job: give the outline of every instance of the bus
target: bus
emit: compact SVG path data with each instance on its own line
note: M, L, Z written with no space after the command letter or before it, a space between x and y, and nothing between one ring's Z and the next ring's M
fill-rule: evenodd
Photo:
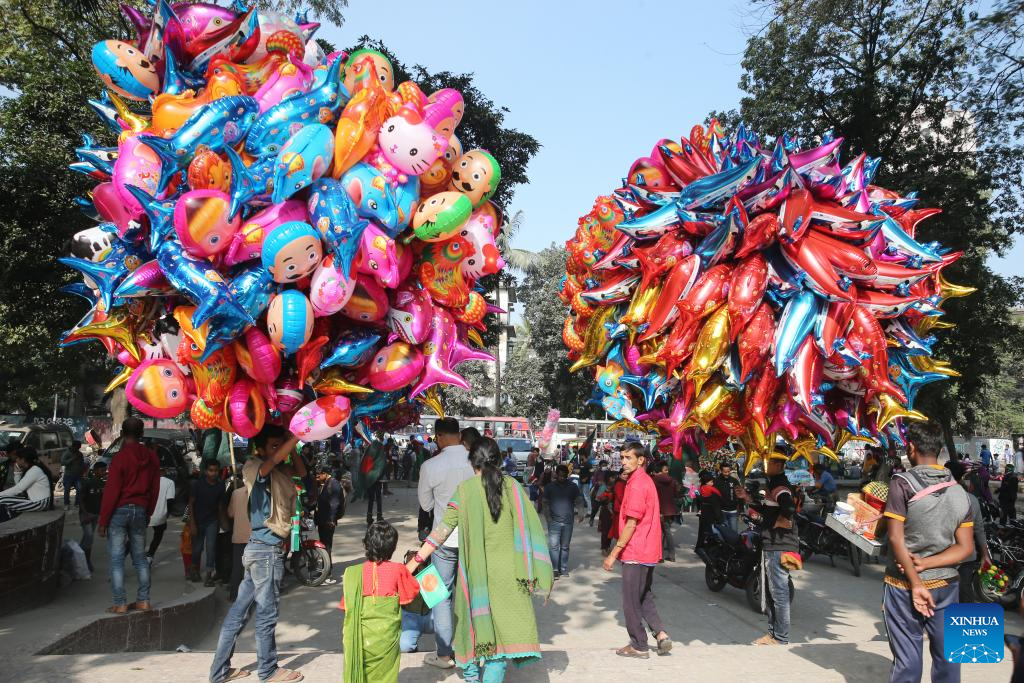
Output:
M548 450L553 453L564 445L571 447L575 445L582 445L591 432L595 432L595 450L601 448L605 445L611 443L617 444L630 440L643 440L650 437L638 429L620 427L610 430L613 420L592 419L560 418L550 446Z

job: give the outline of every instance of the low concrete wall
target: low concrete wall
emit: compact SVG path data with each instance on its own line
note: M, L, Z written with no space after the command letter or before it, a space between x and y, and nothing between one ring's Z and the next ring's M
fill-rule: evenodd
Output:
M64 525L64 512L54 511L25 513L0 525L0 616L39 606L51 601L59 587L59 564Z
M182 644L192 647L198 644L214 624L215 612L214 589L201 589L174 601L160 605L149 611L101 617L35 653L39 655L60 655L173 650Z

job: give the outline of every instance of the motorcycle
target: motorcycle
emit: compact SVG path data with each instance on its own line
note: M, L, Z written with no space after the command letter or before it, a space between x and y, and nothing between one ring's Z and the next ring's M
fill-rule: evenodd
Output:
M299 520L300 528L300 547L298 551L290 552L290 556L286 558L285 565L290 573L294 575L302 585L314 587L321 585L330 577L332 566L332 559L324 544L315 535L316 528L313 519L308 513L304 512Z
M705 563L705 580L708 587L712 592L720 592L727 585L744 590L749 605L755 612L768 613L761 610L761 583L762 539L756 523L748 514L741 516L747 527L745 531L738 533L727 524L713 524L711 536L697 553ZM790 602L794 596L794 586L790 577L789 584ZM769 594L768 601L772 600Z
M802 561L806 562L815 554L828 556L831 566L835 567L835 556L847 557L851 564L853 575L857 577L861 576L861 569L863 558L862 551L825 524L824 518L804 512L799 512L796 516L796 522L799 538L800 554Z

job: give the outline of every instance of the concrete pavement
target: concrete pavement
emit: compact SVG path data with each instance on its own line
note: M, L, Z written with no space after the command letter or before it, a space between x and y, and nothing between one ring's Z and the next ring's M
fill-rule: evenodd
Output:
M689 513L682 528L675 527L679 561L656 568L655 590L661 615L677 645L670 656L642 661L617 658L613 650L628 642L620 610L619 577L602 571L596 528L577 524L573 540L570 578L558 581L547 605L536 602L544 662L509 672L511 682L580 681L594 675L610 681L732 680L790 681L813 677L815 681L886 681L891 661L881 619L881 566L865 565L862 578L853 577L846 562L838 560L835 569L824 559L813 558L802 572L795 573L796 595L793 606L792 646L756 647L747 644L765 632L766 621L747 607L744 593L730 587L712 594L704 583L702 563L691 553L697 519ZM57 679L86 683L205 680L220 621L219 616L192 653L142 653L32 657L25 648L10 649L13 642L26 642L27 632L12 640L0 622L0 651L13 655L5 664L11 680L46 681ZM278 647L284 666L298 666L310 681L336 681L342 675L340 585L309 588L299 586L287 580L278 631ZM351 505L336 533L334 555L337 577L348 564L362 560L361 538L365 527L365 509L360 501ZM399 552L415 546L415 492L398 486L385 499L385 516L400 530ZM434 670L422 663L422 654L403 655L400 682L457 681L456 674ZM1009 681L1010 663L962 666L963 681ZM255 663L252 627L242 634L233 664L250 668ZM1024 631L1024 623L1014 615L1008 618L1007 633ZM164 543L176 548L177 536L170 533ZM432 650L432 637L426 636L420 644ZM36 619L32 630L46 627Z

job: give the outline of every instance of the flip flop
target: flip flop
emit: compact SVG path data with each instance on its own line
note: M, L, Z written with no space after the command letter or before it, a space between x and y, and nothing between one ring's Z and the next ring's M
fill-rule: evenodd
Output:
M615 654L622 657L644 659L649 659L649 653L645 651L643 652L634 649L630 644L615 651Z
M300 672L279 667L271 677L263 683L296 683L303 680L303 676Z
M229 681L236 680L250 676L250 672L246 670L237 668L232 668L234 669L229 669L228 674L223 680L224 682Z

